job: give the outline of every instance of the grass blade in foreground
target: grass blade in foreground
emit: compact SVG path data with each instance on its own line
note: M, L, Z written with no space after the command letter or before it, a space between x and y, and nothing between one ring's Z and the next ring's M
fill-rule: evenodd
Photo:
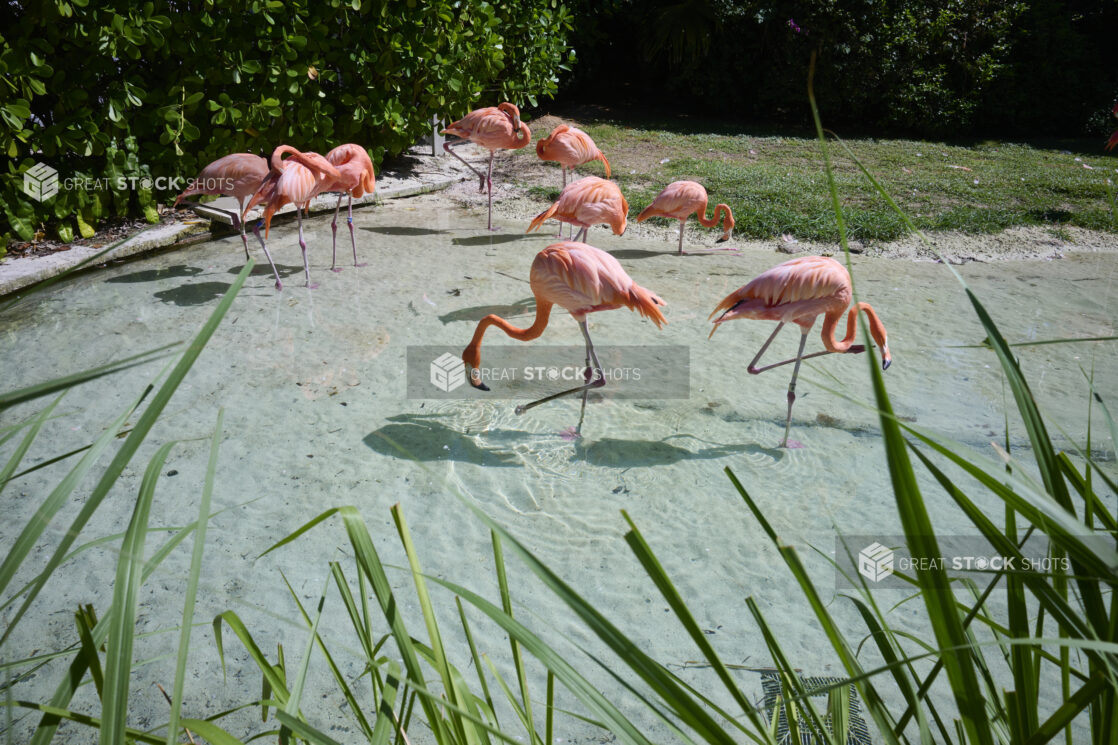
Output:
M114 745L124 741L133 647L135 632L134 624L139 591L142 580L143 552L146 538L148 520L156 486L162 468L171 449L176 443L172 441L161 446L149 464L140 487L140 494L122 544L114 585L112 606L113 614L106 653L105 672L105 689L102 705L103 718L100 736L101 745Z
M254 260L249 260L157 392L92 491L44 570L42 580L32 587L21 608L20 614L30 605L49 577L67 554L71 545L133 457L226 314L255 264ZM51 700L51 705L60 709L67 707L82 676L75 679L70 675L63 679ZM46 745L53 737L57 727L58 719L45 715L34 735L31 745Z
M893 488L899 515L913 558L919 563L941 556L932 525L922 498L900 429L893 414L881 371L878 366L864 321L860 322L867 345L867 358L872 377ZM967 738L976 745L993 745L993 740L972 658L966 653L945 655L945 665ZM968 641L955 606L955 600L945 571L933 565L918 568L917 576L939 648L964 648ZM809 73L808 94L818 138L821 146L843 246L849 257L840 207L824 133L813 90L815 55L813 51Z
M167 745L174 745L178 740L178 727L182 701L185 672L198 584L200 576L216 469L218 452L222 434L224 409L219 409L209 456L198 516L197 528L195 534L190 569L184 601L182 621L172 698L171 713L167 736Z

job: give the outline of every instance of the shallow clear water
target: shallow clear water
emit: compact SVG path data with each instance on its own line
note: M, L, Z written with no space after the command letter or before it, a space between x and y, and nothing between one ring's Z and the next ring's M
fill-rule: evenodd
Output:
M403 366L409 344L466 346L477 320L494 311L526 326L534 313L527 278L533 255L554 240L510 223L490 236L480 217L424 199L394 202L355 214L362 268L329 272L329 219L307 222L315 290L305 290L293 223L274 227L269 245L285 276L285 291L276 293L266 261L257 268L125 477L78 542L123 530L147 460L161 441L179 440L158 488L154 522L173 527L195 519L211 433L220 406L226 411L214 507L224 510L211 521L198 618L204 624L226 608L241 614L269 656L282 641L292 667L306 640L280 572L307 603L323 590L331 559L352 566L344 531L335 520L261 559L261 552L330 506L354 505L361 511L387 563L405 564L388 508L401 503L428 572L495 596L489 533L458 501L464 499L498 521L659 659L699 686L706 671L682 667L698 656L625 545L625 509L647 539L726 661L760 668L772 664L743 600L755 597L794 661L810 675L840 670L776 553L722 471L730 466L785 541L797 545L820 586L830 591L834 575L809 545L831 551L835 533L899 533L864 355L827 356L804 363L791 435L807 447L780 451L789 367L752 377L744 369L773 326L764 322L732 322L708 341L708 313L724 295L786 257L773 251L677 258L673 245L591 231L591 243L613 252L634 279L668 301L664 330L626 310L595 314L590 325L596 344L686 345L690 351L690 399L664 401L591 399L580 441L562 435L579 417L573 397L514 415L515 402L470 391L461 401L408 400ZM239 236L84 274L31 298L0 319L6 389L75 371L194 334L244 264ZM944 265L854 258L855 291L878 310L889 332L894 364L885 375L895 411L908 421L992 455L988 442L1005 440L1005 409L1013 404L991 352L971 347L985 336L958 283ZM1115 335L1118 317L1118 254L1071 254L1061 261L961 265L958 269L1011 341ZM1109 402L1118 398L1118 348L1112 343L1019 347L1020 360L1056 439L1067 446L1085 441L1086 369ZM107 605L116 554L96 548L56 577L3 656L9 659L53 648L68 638L77 604ZM158 374L163 363L150 363L69 393L32 454L32 463L86 444ZM210 630L203 624L192 645L188 715L201 717L259 694L259 678L234 641L230 677L223 682ZM190 548L176 550L145 587L139 625L145 632L178 624ZM512 562L513 591L521 617L593 648L592 640L558 601ZM4 492L0 546L9 547L62 469L55 465L25 477ZM171 685L174 658L157 660L139 670L133 709L137 726L155 726L167 713L153 682ZM305 710L313 723L351 727L319 657ZM360 674L341 602L332 594L322 626L352 679ZM966 524L929 476L920 477L940 531L964 530ZM578 326L559 310L538 344L581 344ZM25 684L19 698L44 697L61 671L50 667ZM137 658L154 658L174 648L174 633L141 640ZM79 508L71 503L48 530L41 561ZM415 635L423 628L402 572L394 574ZM794 355L799 335L787 329L770 352L772 360ZM1113 449L1096 413L1093 448L1112 463ZM589 737L588 727L566 717L559 728L565 739ZM503 635L494 632L482 645L499 661L507 658ZM1008 437L1015 453L1027 449L1023 428L1011 418ZM836 601L832 610L853 629L860 628L848 603ZM920 630L919 615L902 609L897 622ZM741 684L759 696L759 677L741 671ZM448 628L454 618L450 596L440 593ZM348 234L341 225L338 253L348 256ZM610 683L590 665L580 665L603 687ZM510 343L492 328L486 344ZM448 632L450 645L464 655L462 640ZM809 339L809 352L821 348L817 331ZM247 718L241 736L261 727Z

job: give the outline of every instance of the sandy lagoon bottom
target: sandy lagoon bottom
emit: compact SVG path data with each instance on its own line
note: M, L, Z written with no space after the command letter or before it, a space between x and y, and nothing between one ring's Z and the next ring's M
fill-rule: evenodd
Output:
M590 326L597 344L680 345L689 350L689 398L657 400L591 399L581 440L563 436L579 417L576 399L553 402L516 417L512 400L466 390L457 401L407 398L405 360L409 345L465 346L477 321L492 311L529 326L534 308L527 280L533 254L553 241L509 222L490 235L481 218L427 196L362 210L355 217L362 268L329 272L329 218L307 222L315 290L305 289L293 222L274 227L270 244L287 286L276 293L266 262L256 269L145 446L77 543L123 530L146 464L159 443L178 439L156 494L154 525L180 526L196 518L211 431L222 406L225 422L198 612L187 677L186 715L204 717L260 695L259 675L236 641L228 642L229 677L223 678L208 622L225 609L240 615L270 657L281 643L293 671L307 638L283 577L309 606L321 594L333 559L352 571L351 554L341 523L329 520L295 543L258 559L265 549L329 507L352 504L362 513L387 564L406 565L388 508L400 502L427 571L497 598L488 529L459 500L475 505L508 529L654 656L704 691L716 690L708 670L689 666L699 656L624 543L624 509L640 528L726 662L761 668L772 663L743 599L753 595L796 665L812 676L842 673L792 579L722 470L731 467L785 541L796 545L823 590L833 592L834 572L812 546L831 553L837 533L887 536L899 533L865 356L828 356L804 364L792 432L807 448L779 451L788 368L752 377L744 370L772 324L739 321L708 340L707 315L721 297L786 256L765 251L677 258L673 245L592 231L592 243L613 253L636 281L664 297L669 324L663 330L625 310L596 314ZM86 274L28 299L0 320L6 389L96 365L195 334L244 264L236 236ZM993 456L990 441L1004 442L1008 393L991 351L971 347L985 336L959 285L944 265L854 258L855 291L877 308L887 326L895 365L885 374L896 413L919 426ZM967 264L958 268L1012 342L1116 334L1118 253L1071 254L1061 261ZM1107 401L1118 399L1118 353L1112 342L1019 347L1021 362L1054 433L1068 448L1086 438L1086 369ZM56 575L0 654L9 661L58 649L73 638L73 611L81 604L108 605L116 556L115 543L87 551ZM28 458L34 463L87 444L158 375L164 363L153 363L83 386L66 397ZM510 573L518 615L560 646L601 689L615 693L617 685L569 644L600 647L562 604L512 559ZM154 683L171 687L176 632L140 637L131 706L133 725L146 729L166 720L167 708ZM190 543L172 553L143 588L138 628L150 633L178 625ZM67 466L64 462L23 477L3 491L0 545L5 552ZM317 651L303 709L311 722L347 743L360 736ZM331 589L320 629L350 681L362 674L356 643L336 590ZM52 525L13 586L21 586L44 563L93 484L87 482ZM924 472L920 479L940 532L970 532L949 499ZM15 699L46 700L64 670L56 661L15 686ZM506 674L510 669L504 636L471 611L481 647ZM470 667L449 593L435 591L456 663ZM538 345L581 344L578 326L558 311ZM412 635L423 636L417 602L402 569L392 574ZM565 741L597 740L600 733L572 717L561 715L556 733ZM612 694L653 738L671 735L627 695ZM225 723L241 739L270 726L246 713ZM917 606L907 604L892 614L897 625L925 634ZM850 603L837 597L831 609L859 639L863 630ZM1011 417L1008 440L1027 461L1023 428ZM799 336L786 330L772 354L791 357ZM14 740L21 742L36 718L17 709ZM1096 426L1095 455L1113 462L1113 446ZM59 740L87 743L90 731L67 725ZM750 695L761 695L757 673L736 672ZM87 685L73 706L90 710L95 692ZM5 415L9 423L44 404L35 402ZM338 253L348 256L348 234L342 225ZM430 737L420 725L410 735L421 743ZM510 343L494 329L486 343ZM888 590L886 606L904 596Z

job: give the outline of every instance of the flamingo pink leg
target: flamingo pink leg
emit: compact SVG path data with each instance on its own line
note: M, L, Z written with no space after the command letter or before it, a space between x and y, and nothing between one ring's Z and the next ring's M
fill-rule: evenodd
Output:
M491 151L488 168L488 173L486 180L488 191L488 230L494 230L492 223L492 198L493 194L492 175L493 162L495 155L495 151Z
M338 199L336 206L335 214L331 225L333 238L333 254L331 270L336 273L343 270L340 268L336 267L336 245L337 219L340 212L340 205L344 194L340 193Z
M486 177L455 152L451 148L456 147L468 141L469 140L458 140L453 142L444 142L443 146L445 151L459 160L478 176L480 180L479 193L484 192L486 185Z
M517 406L515 410L516 415L520 415L541 404L569 395L582 392L582 412L576 432L580 431L585 412L586 399L590 389L603 387L605 383L604 375L594 349L588 332L587 323L583 320L578 323L585 339L587 356L587 374L590 379L586 384L564 391L559 392L526 404ZM593 369L589 368L592 361Z
M733 247L723 247L695 250L687 252L683 251L683 242L685 223L685 219L681 221L678 254L679 256L723 251L740 252L740 249ZM717 243L726 239L720 238Z
M235 221L234 226L235 230L239 226L246 256L246 260L250 258L246 230L243 220L241 219L244 209L243 199L238 201L239 207L238 213L232 216L233 220Z
M302 212L297 206L296 211L298 219L299 239L299 243L302 253L305 272L305 286L310 289L316 289L319 285L310 283L309 274L309 264L307 254L307 246L304 237L302 218Z
M355 237L355 231L353 223L352 210L352 194L350 194L347 209L348 213L347 220L351 236L351 242L355 267L362 267L368 265L365 263L358 263L357 259Z
M810 331L810 325L802 328L800 342L792 377L787 392L788 409L784 434L781 442L777 447L786 448L802 448L803 444L796 441L789 441L788 437L790 430L792 414L792 408L796 399L795 388L797 378L807 338Z
M276 278L275 286L277 290L282 290L282 282L279 275L276 266L269 253L264 240L260 233L260 229L264 221L260 219L254 227L254 232L272 268Z

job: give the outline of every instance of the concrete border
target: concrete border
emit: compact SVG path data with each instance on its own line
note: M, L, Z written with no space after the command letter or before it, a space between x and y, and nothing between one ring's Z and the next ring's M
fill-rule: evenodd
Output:
M193 207L199 219L187 219L145 228L135 233L87 268L101 267L109 262L138 256L159 250L172 250L210 240L226 233L211 231L211 225L217 223L232 226L238 203L230 197L220 197L216 200ZM402 198L441 190L474 175L454 158L436 157L424 153L425 148L416 145L405 154L406 170L378 174L376 193L354 200L354 205L368 205L388 199ZM74 269L101 251L105 247L73 246L70 250L57 252L46 256L9 258L0 264L0 297L14 293ZM337 203L337 196L329 194L313 199L309 210L312 214L333 211ZM287 205L276 213L282 215L294 212L294 205ZM256 220L263 211L257 208L247 216L249 221Z

